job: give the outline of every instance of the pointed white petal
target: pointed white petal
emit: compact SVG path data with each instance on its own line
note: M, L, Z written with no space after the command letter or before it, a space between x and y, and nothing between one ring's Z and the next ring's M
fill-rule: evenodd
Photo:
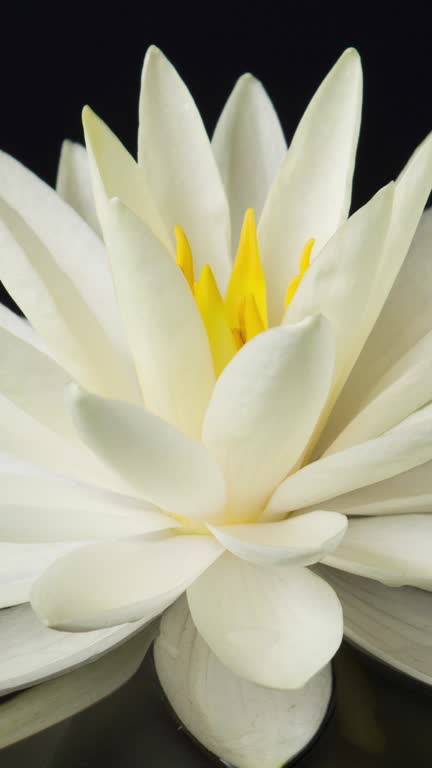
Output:
M432 593L410 587L398 588L385 586L378 582L339 571L320 565L316 570L335 588L343 607L345 636L365 651L398 670L429 685L432 685Z
M203 440L222 468L227 483L228 507L233 520L249 519L261 510L272 492L293 467L301 455L317 422L328 395L333 375L334 357L334 340L330 326L324 318L316 316L296 325L275 328L257 336L241 349L218 378L204 421Z
M142 629L144 622L140 622L92 632L80 633L65 633L52 630L42 624L32 610L30 605L26 604L0 612L0 696L56 676L91 661L119 645Z
M35 579L50 565L58 558L80 545L72 542L38 543L13 543L1 541L0 546L0 609L29 601L30 589Z
M223 510L225 498L225 486L221 471L204 447L145 410L122 402L105 400L90 395L72 385L68 392L68 400L77 430L85 443L111 467L130 487L147 500L171 512L181 515L211 519L217 518Z
M173 233L175 225L181 225L190 241L198 273L205 264L209 263L222 289L226 284L229 268L229 210L224 190L206 132L197 108L188 90L172 66L160 51L152 45L146 55L142 76L139 113L138 159L169 233Z
M300 122L284 163L269 194L259 226L259 232L269 291L269 310L271 323L279 323L283 313L284 297L289 280L297 273L299 256L305 242L312 237L316 238L315 253L318 253L346 218L350 207L352 178L359 130L362 98L362 76L359 56L355 50L349 49L343 54L319 88Z
M135 636L91 663L83 669L74 669L59 679L51 680L2 702L0 708L0 749L20 741L65 720L95 704L125 684L137 671L153 640L156 630L154 622L139 631ZM53 634L53 630L45 630Z
M100 224L97 215L93 196L88 158L85 148L81 145L68 140L63 140L59 161L56 184L56 189L59 196L75 210L100 237L101 234Z
M339 569L380 581L390 586L414 586L432 591L432 515L413 515L408 515L365 518L350 521L346 535L338 548L325 559L325 563Z
M291 760L311 741L326 714L331 694L332 684L331 667L327 666L303 687L295 691L282 691L259 686L230 672L211 651L197 631L189 612L186 599L182 597L163 614L160 633L155 643L155 659L156 669L165 694L184 727L206 748L228 764L250 768L274 768Z
M244 74L237 82L227 101L216 126L212 141L212 146L229 202L231 218L232 246L236 247L245 212L249 207L254 209L257 220L259 220L270 187L286 153L286 143L278 117L270 100L261 83L250 74Z
M201 432L202 421L214 383L214 370L207 335L191 291L181 271L161 244L135 215L117 199L109 203L106 225L106 239L112 262L116 287L145 402L148 409L186 433L198 438Z
M408 418L397 427L377 438L316 461L304 467L286 479L275 492L265 512L266 519L279 519L290 511L311 505L315 505L331 498L390 478L424 463L432 459L432 406L429 405Z
M221 544L234 555L249 562L265 565L309 565L322 559L339 545L344 535L347 525L347 518L338 513L316 510L277 523L258 523L222 526L208 526L211 531Z
M305 567L264 567L245 562L226 553L208 569L188 590L188 600L193 620L199 632L221 662L236 674L260 685L281 689L301 687L332 658L340 644L343 632L341 607L333 590Z
M163 610L181 594L222 552L222 546L211 536L155 534L153 538L137 537L111 542L105 542L83 547L60 559L44 572L33 585L31 599L33 608L44 623L54 628L75 631L95 629L143 619L150 620Z

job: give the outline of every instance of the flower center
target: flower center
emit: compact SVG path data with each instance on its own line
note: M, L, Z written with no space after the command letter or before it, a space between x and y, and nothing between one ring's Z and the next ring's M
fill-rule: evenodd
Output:
M245 213L236 256L225 297L222 297L209 264L204 266L197 282L195 282L192 251L185 233L179 226L175 226L176 248L176 260L192 291L203 320L209 340L215 370L217 377L240 348L251 339L268 328L266 279L260 256L254 210L250 208ZM286 293L285 304L286 308L292 300L310 264L311 253L315 240L310 238L303 248L300 257L298 274L290 281Z

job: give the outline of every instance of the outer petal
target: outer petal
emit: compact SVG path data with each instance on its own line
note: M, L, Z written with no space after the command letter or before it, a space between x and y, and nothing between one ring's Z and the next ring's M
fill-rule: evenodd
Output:
M48 354L47 349L41 337L37 335L27 320L23 317L19 316L7 308L7 307L0 304L0 327L43 352Z
M188 438L157 417L140 408L117 401L106 401L86 393L74 386L69 389L68 399L77 430L85 443L122 477L129 486L149 501L169 511L180 515L213 519L223 512L225 493L224 481L220 470L202 445Z
M379 437L309 464L285 480L275 492L264 513L267 519L278 519L290 511L314 504L315 506L325 500L390 478L424 463L432 459L432 406L429 405L406 419L402 424Z
M428 592L410 587L398 588L384 586L378 582L345 573L320 565L316 570L334 587L342 603L344 615L344 629L346 637L367 652L404 673L429 685L432 683L432 595Z
M269 308L271 323L279 323L282 315L285 292L289 281L297 272L298 259L304 243L311 237L316 237L316 254L321 249L348 215L351 197L352 178L359 130L362 98L362 76L359 56L352 48L343 54L319 88L302 118L292 142L285 162L269 194L259 226L260 239L269 288Z
M277 567L267 568L242 561L226 553L188 589L188 599L192 617L201 635L223 664L240 676L258 684L279 689L301 687L332 658L342 639L342 611L335 594L325 583L306 568L290 567Z
M60 363L78 377L102 393L108 389L133 399L137 396L136 383L122 336L117 307L104 247L99 239L71 208L64 203L52 190L16 161L4 154L0 154L0 214L1 220L0 255L1 277L7 288L36 330L46 341Z
M234 520L249 519L260 511L274 489L295 465L307 443L326 401L333 376L334 356L334 344L330 326L324 318L314 317L297 325L275 328L254 338L237 354L218 379L206 415L203 430L203 440L222 468L227 483L229 512Z
M250 74L244 74L237 82L223 110L215 129L212 141L212 146L229 202L231 218L231 228L234 247L239 236L245 211L249 208L253 208L258 220L261 214L267 194L286 153L286 142L275 110L262 84Z
M432 515L403 515L359 519L350 521L346 535L337 550L325 559L325 563L339 569L380 581L390 586L413 586L432 591Z
M65 139L62 145L57 175L56 188L58 195L77 212L97 234L101 235L100 225L96 211L92 190L90 171L86 149L81 145Z
M344 535L347 525L347 519L341 514L319 510L310 512L275 523L258 523L218 527L209 525L209 529L223 546L233 554L249 562L261 565L309 565L319 561L338 546Z
M223 187L206 132L195 104L188 90L172 66L159 50L153 46L146 53L142 77L139 113L138 160L143 169L157 206L163 217L167 230L173 234L175 225L180 225L187 234L198 269L209 263L221 287L225 287L229 268L229 210Z
M111 256L116 287L145 402L149 409L186 433L199 438L204 413L214 384L214 370L207 335L191 291L182 273L164 248L139 219L117 199L110 202L106 225L106 239Z
M32 610L30 605L26 604L0 612L0 696L14 691L38 683L95 660L100 656L124 642L129 637L137 633L143 628L144 622L140 622L87 633L63 633L49 629L42 624ZM90 674L90 669L86 669L86 674Z
M206 536L166 535L152 540L138 537L120 541L101 543L84 547L59 560L46 570L33 586L31 600L33 608L44 623L55 628L76 631L106 627L139 619L151 619L173 602L221 553L222 548L213 538Z
M32 688L1 702L0 731L0 750L8 745L17 743L30 736L74 716L108 696L127 682L137 671L153 640L156 630L153 622L136 633L135 637L94 661L83 669L77 668L56 680L51 680ZM44 630L51 635L58 634L51 630Z

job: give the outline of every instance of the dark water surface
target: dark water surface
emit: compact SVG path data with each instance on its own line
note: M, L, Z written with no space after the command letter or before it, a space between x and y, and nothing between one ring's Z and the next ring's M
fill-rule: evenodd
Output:
M158 684L150 651L135 675L116 691L92 706L57 724L47 728L0 751L0 768L94 768L98 766L128 768L209 768L215 764L190 741L171 717ZM432 690L395 673L345 644L335 659L336 690L334 711L318 740L296 765L302 768L432 768ZM27 696L25 692L0 700L0 730L2 717L9 717L8 702L15 700L16 717L20 718L17 704ZM32 717L38 718L38 705L36 696ZM87 706L85 700L71 703ZM77 694L71 683L71 697ZM42 694L45 683L37 687Z

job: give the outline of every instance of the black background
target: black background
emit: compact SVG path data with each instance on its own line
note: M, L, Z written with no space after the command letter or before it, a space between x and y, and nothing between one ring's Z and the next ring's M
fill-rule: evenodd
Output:
M427 3L371 4L347 2L343 4L276 2L267 1L259 4L162 2L102 4L72 5L61 3L51 6L29 5L2 12L2 31L0 47L1 97L0 147L15 156L53 185L62 138L82 140L81 109L86 102L104 118L131 151L135 152L140 71L147 46L155 42L171 59L191 89L210 132L237 77L248 69L263 81L274 102L289 139L314 90L345 47L355 45L363 58L365 81L364 110L353 201L354 209L367 200L380 186L396 176L415 147L432 128L431 67L431 39Z

